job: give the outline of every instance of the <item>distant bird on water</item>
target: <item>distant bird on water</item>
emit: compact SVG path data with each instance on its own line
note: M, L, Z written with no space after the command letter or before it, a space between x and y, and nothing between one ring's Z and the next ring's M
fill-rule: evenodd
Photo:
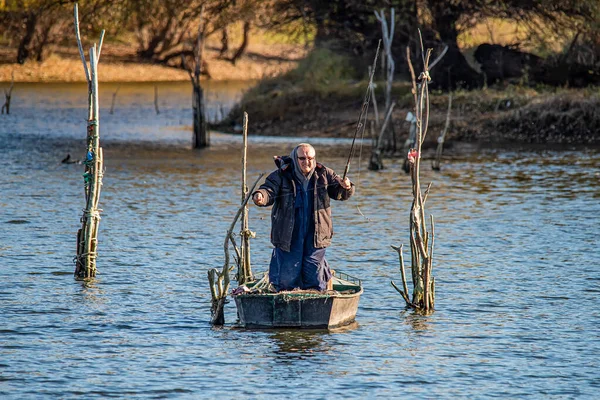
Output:
M81 161L79 160L72 160L70 154L68 153L66 157L61 161L61 163L70 164L81 164Z

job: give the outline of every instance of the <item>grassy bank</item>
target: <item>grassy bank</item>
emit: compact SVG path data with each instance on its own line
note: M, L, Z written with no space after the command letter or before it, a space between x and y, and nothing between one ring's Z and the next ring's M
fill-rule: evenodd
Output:
M492 87L480 90L454 92L451 116L451 126L447 136L447 141L489 142L600 144L600 88L591 88L580 90L544 87L532 88L524 86L509 85L501 87ZM265 80L245 95L241 103L218 128L228 130L240 124L243 111L249 112L256 131L266 135L281 135L319 137L353 137L355 130L355 125L362 103L367 81L356 81L351 70L346 67L352 62L321 49L310 53L306 59L300 62L298 68L281 76ZM415 106L409 81L396 81L392 90L392 99L397 103L392 116L397 139L403 141L407 135L409 124L405 121L407 114ZM427 144L434 144L445 123L449 94L431 91L431 114ZM380 118L383 118L384 90L385 82L377 82L376 95ZM375 107L371 104L371 117Z

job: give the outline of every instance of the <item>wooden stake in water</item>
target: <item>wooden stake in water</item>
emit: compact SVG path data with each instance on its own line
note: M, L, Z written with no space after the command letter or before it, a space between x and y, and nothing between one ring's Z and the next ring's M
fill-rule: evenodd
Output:
M254 237L254 233L249 230L249 222L248 207L246 203L242 211L241 224L241 252L240 269L238 272L238 283L241 285L245 284L253 279L252 274L250 258L250 238ZM248 131L248 114L244 111L243 132L243 142L242 165L242 202L244 201L248 193L247 180L247 153Z
M84 185L86 204L81 220L82 225L77 234L77 248L75 276L78 279L88 279L96 276L97 241L98 229L101 211L98 207L103 175L103 152L99 145L99 113L98 90L98 65L104 34L104 29L101 34L99 45L91 48L89 52L90 57L89 68L84 54L79 31L78 7L75 3L74 13L76 37L88 85L88 111L87 134L87 144L85 160Z
M11 84L8 90L4 89L5 95L5 102L3 106L1 108L1 114L4 114L5 110L7 115L10 114L10 106L12 94L12 91L14 87L14 70L11 74Z

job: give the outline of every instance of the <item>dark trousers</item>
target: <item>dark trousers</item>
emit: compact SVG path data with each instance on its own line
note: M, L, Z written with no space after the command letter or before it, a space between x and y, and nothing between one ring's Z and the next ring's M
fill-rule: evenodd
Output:
M332 276L325 257L326 248L315 249L312 245L312 241L305 241L295 246L293 242L290 253L277 248L273 250L269 271L269 277L270 281L278 291L287 290L291 290L295 288L308 289L315 289L321 291L326 290L327 283Z
M314 239L315 231L311 204L312 198L310 192L301 192L297 195L295 203L295 220L290 251L286 252L278 248L274 248L269 269L269 280L278 291L297 289L315 289L321 291L326 290L327 283L331 278L331 273L325 258L326 248L314 248Z

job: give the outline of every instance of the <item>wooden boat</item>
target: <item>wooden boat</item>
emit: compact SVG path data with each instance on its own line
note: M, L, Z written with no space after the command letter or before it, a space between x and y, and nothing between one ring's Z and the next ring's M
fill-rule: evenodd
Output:
M252 289L257 283L247 285L248 291L234 291L233 297L238 311L239 325L245 328L313 328L330 329L350 324L355 320L360 297L363 292L362 284L360 280L343 273L336 271L332 281L332 289L325 292L309 291L304 290L273 293L258 292Z

